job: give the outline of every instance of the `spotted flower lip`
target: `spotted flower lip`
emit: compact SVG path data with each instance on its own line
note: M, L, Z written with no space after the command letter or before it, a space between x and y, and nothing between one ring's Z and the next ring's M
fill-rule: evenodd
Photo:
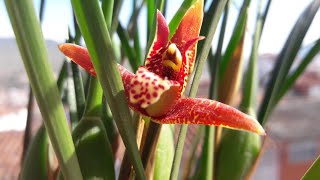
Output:
M265 136L265 132L261 125L253 118L232 107L213 100L198 98L182 98L188 80L188 76L192 71L196 54L196 50L197 42L205 37L199 36L203 15L203 1L197 0L190 8L184 16L172 38L169 41L169 30L165 20L161 12L157 11L157 22L156 35L147 56L145 66L140 66L135 75L122 66L118 65L119 71L121 75L128 103L131 109L139 112L143 115L151 117L153 121L162 124L200 124L220 126L235 129L250 131ZM76 45L67 43L59 45L59 49L70 59L81 66L92 75L96 77L96 74L88 52L86 48Z

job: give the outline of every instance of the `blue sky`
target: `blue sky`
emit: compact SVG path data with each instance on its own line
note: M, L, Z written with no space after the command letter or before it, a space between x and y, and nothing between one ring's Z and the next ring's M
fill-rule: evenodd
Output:
M276 53L280 51L287 37L290 30L293 26L296 20L305 7L306 7L311 0L274 0L271 6L269 16L266 22L265 29L262 38L260 48L260 52L265 53ZM67 27L72 18L70 1L60 0L47 0L43 25L44 38L56 41L61 44L67 36ZM8 16L6 12L4 2L0 0L0 38L10 38L14 37L10 24ZM313 42L320 37L320 13L318 12L304 42L306 44ZM122 23L127 23L130 11L131 11L131 0L125 0L120 16ZM182 0L178 0L174 3L168 3L167 19L171 19L174 13L178 8ZM231 6L230 15L229 17L234 21L237 16L236 5L240 6L242 1L236 0L234 5ZM142 41L145 41L145 33L146 35L145 24L141 26L141 33ZM250 11L255 11L257 5L254 3L257 1L252 1ZM249 24L253 27L253 22L256 17L249 17ZM34 3L38 10L39 0L35 0ZM140 15L141 18L145 17L145 11L142 11ZM227 33L228 34L232 33L230 29Z

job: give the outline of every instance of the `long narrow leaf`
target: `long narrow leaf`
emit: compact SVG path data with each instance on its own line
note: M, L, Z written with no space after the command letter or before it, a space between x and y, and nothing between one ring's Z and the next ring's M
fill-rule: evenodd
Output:
M312 61L316 55L320 52L320 39L318 39L315 43L313 47L309 50L305 56L301 61L301 62L295 70L293 70L293 72L289 74L284 83L280 91L276 101L275 103L277 104L277 103L286 93L294 84L298 78L304 71L307 67Z
M137 60L140 60L136 58L136 54L134 50L130 45L129 42L129 38L128 34L127 34L125 29L122 27L120 23L118 25L117 32L123 49L128 58L130 65L132 68L134 73L136 71L141 64L142 63Z
M31 86L29 86L29 93L27 109L28 115L27 113L27 118L25 130L24 134L23 145L23 150L21 158L21 163L23 163L24 158L32 135L31 133L31 129L33 120L34 104L34 97L33 95ZM43 21L44 8L45 6L46 0L41 0L40 3L39 18L41 24Z
M197 135L193 140L192 146L190 151L190 155L187 156L185 163L183 168L182 179L189 179L187 178L191 177L192 169L195 167L192 167L198 164L197 162L196 164L197 159L196 157L198 148L201 142L202 137L203 139L203 135L204 127L206 126L200 126L197 131L196 133Z
M222 59L220 66L219 73L219 77L222 78L224 73L235 50L241 39L243 32L245 31L247 15L248 8L250 4L250 0L245 0L240 10L236 24L230 40L225 53Z
M23 164L20 177L22 179L20 180L39 179L48 179L48 171L47 156L49 143L48 138L48 136L44 126L41 126L35 136L27 152L26 158ZM37 169L37 171L34 170Z
M252 133L230 130L224 130L224 133L219 145L218 157L217 164L217 175L216 179L246 179L251 172L256 162L257 157L261 151L260 138L258 135ZM255 109L256 93L258 82L257 66L258 48L262 30L264 21L266 17L268 10L271 1L268 2L267 6L263 15L262 16L261 9L261 1L260 1L254 34L254 38L252 46L251 54L245 80L244 93L242 101L240 108L243 112L255 117ZM227 167L231 163L235 165ZM234 173L227 173L231 171Z
M75 126L76 126L79 121L79 118L82 118L78 116L77 109L77 105L75 91L75 87L74 82L72 76L71 67L71 63L70 59L68 63L69 67L68 75L67 82L67 99L69 110L69 114L72 127L73 130Z
M154 16L156 8L155 10L155 6L156 7L155 1L150 1L148 0L147 3L147 40L149 43L150 37L149 37L150 35L152 30L153 20L155 16Z
M133 37L134 35L137 31L138 23L137 24L138 20L138 17L141 11L146 0L142 0L142 1L139 6L135 5L137 4L136 1L133 1L133 11L129 20L129 24L128 25L127 30L129 33L130 37Z
M215 55L208 59L211 73L211 80L209 92L209 98L212 99L217 99L218 94L219 76L219 69L222 56L222 49L225 36L225 32L228 18L229 12L229 6L230 2L228 1L225 7L224 14L222 21L219 37L219 38L216 50Z
M256 134L248 132L238 131L226 129L220 143L219 148L217 163L217 173L216 180L232 180L245 179L249 170L250 170L260 150L260 137Z
M320 4L320 0L314 0L304 11L300 16L292 30L281 52L277 58L276 63L273 70L271 79L269 80L262 104L261 104L258 115L258 119L260 123L264 125L270 113L274 107L276 100L278 94L296 56L304 38L313 20L315 15L319 8Z
M110 32L111 30L112 20L113 12L114 4L114 0L102 0L102 5L101 5L104 16L107 26L109 30Z
M247 34L245 30L250 2L251 1L247 0L243 2L234 30L227 48L220 65L219 72L219 78L218 97L217 97L219 101L230 105L234 105L234 98L239 90L240 84L242 77L243 52L245 35ZM217 147L216 154L217 155L215 162L217 162L215 169L216 171L216 177L219 178L222 170L223 171L227 170L226 166L220 164L221 160L226 156L231 156L234 154L229 154L229 152L224 152L224 156L218 155L223 151L227 151L224 149L222 149L225 141L225 133L222 137L222 127L217 127L215 139ZM219 179L228 178L223 176ZM224 66L224 69L220 68ZM236 156L240 154L235 154Z
M155 8L156 8L161 11L163 10L162 8L164 3L162 2L165 0L157 0L155 4L148 4L148 32L147 43L146 49L149 50L153 42L156 35L156 25L157 21L156 20L157 15L156 11L157 12ZM148 51L146 51L145 55L145 59L146 59ZM151 16L152 13L152 18L150 17L149 16ZM149 27L151 25L153 26Z
M170 34L169 39L171 39L179 25L183 17L187 11L196 0L184 0L182 4L170 22L168 26L169 26L169 30Z
M32 1L26 1L22 0L18 1L5 0L6 6L14 31L18 45L29 79L31 85L42 115L47 131L56 154L65 179L82 179L82 177L79 166L71 136L68 127L62 104L56 84L53 73L49 66L48 56L40 25L33 6Z
M173 162L174 150L174 141L173 126L169 125L163 125L160 134L159 140L155 154L155 166L154 175L153 179L156 180L169 179L171 170L172 160Z
M81 118L83 114L85 106L85 99L84 88L81 73L79 67L76 63L72 62L71 63L72 75L74 83L75 96L76 100L77 112L79 118Z
M115 32L117 28L119 22L119 18L120 10L122 6L123 2L123 0L116 0L114 3L113 13L112 17L112 21L111 28L110 32Z
M240 106L240 110L244 112L255 116L257 98L256 97L258 86L258 62L257 64L258 56L258 51L261 37L266 18L268 14L269 10L272 0L268 0L265 9L263 13L260 12L262 8L262 1L259 1L258 13L256 21L254 33L253 40L250 57L249 59L249 63L245 76L243 93L243 97Z
M92 1L80 0L72 0L72 5L74 9L79 25L81 31L89 51L98 79L100 82L116 123L125 145L128 151L130 152L129 157L139 179L145 179L143 167L140 158L135 136L132 127L132 118L127 104L122 82L117 66L115 55L110 37L101 9L97 0Z
M200 35L205 35L206 37L204 44L197 59L198 64L195 70L195 74L194 79L192 83L191 88L189 95L191 97L195 97L199 85L203 67L207 58L211 45L215 31L222 13L225 7L227 0L222 0L218 2L216 10L215 10L211 20L210 23L209 27L201 27L204 28L208 28L210 29L208 33L209 34L202 34ZM186 135L187 131L188 125L182 125L180 129L173 162L173 167L171 172L170 179L173 180L177 179L183 150Z
M225 70L223 77L222 76L219 85L218 100L221 102L232 105L235 98L239 90L242 77L242 66L244 58L243 56L243 52L245 35L245 31L241 34L241 38L232 54L231 58L228 63ZM246 24L246 20L244 23Z
M303 175L302 180L311 180L320 179L320 175L319 171L320 167L320 156L318 156L316 160L314 162L306 172L304 176Z
M25 158L28 147L32 137L31 129L33 124L33 120L34 104L34 97L32 91L31 86L29 86L29 94L28 98L27 113L27 118L25 130L23 140L23 149L21 157L21 162L22 164Z
M73 132L73 137L81 169L84 179L115 179L115 175L113 155L112 150L107 134L101 121L99 117L91 117L85 116L80 122Z
M95 77L91 76L89 77L89 86L87 100L84 113L84 116L89 117L100 117L102 113L102 97L103 95L102 88L99 82Z

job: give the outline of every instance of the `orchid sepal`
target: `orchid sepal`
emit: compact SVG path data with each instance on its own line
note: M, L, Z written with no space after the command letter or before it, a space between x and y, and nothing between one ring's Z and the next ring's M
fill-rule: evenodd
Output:
M159 118L154 118L154 122L155 121L161 124L196 124L209 125L220 126L233 129L244 130L253 132L262 135L266 134L262 126L255 119L248 115L232 107L217 101L207 99L199 98L180 98L175 105L167 115Z

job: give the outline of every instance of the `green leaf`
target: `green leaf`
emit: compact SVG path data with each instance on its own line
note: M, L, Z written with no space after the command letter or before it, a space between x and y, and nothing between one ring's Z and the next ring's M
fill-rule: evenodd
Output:
M224 14L222 21L222 22L217 46L214 57L212 54L212 52L210 52L209 53L208 61L211 74L211 79L209 93L209 98L212 99L217 99L218 95L219 79L219 69L222 57L222 50L225 36L225 32L229 14L229 1L228 1L225 7ZM213 12L211 12L206 12L206 14L209 14ZM202 31L205 31L203 28ZM210 5L213 6L213 5L214 4ZM212 47L211 50L212 51Z
M205 126L200 126L197 131L196 134L196 135L192 141L192 145L191 147L190 154L188 154L186 159L185 162L186 162L183 167L183 170L182 179L194 179L194 178L198 179L200 179L195 177L196 176L199 174L195 174L193 178L192 175L192 170L194 167L192 166L199 166L199 163L197 163L197 154L198 148L200 144L202 139L203 139L203 135ZM195 173L199 172L201 171L197 171ZM197 167L196 168L197 170Z
M64 60L63 64L60 70L59 75L57 79L57 83L58 89L60 93L61 97L63 95L64 85L65 87L65 82L67 78L67 66L68 64L66 60Z
M144 0L141 1L139 5L137 5L137 0L134 0L132 3L133 6L132 7L133 9L131 15L129 19L129 23L127 27L127 30L129 34L130 38L134 37L136 33L137 31L138 33L138 28L137 28L139 24L140 23L136 23L138 22L138 18L142 9L143 8L146 1Z
M169 30L170 34L169 39L171 39L179 25L182 20L182 19L191 6L197 1L195 0L184 0L180 7L173 17L168 26L169 26Z
M102 105L102 114L101 118L107 132L107 133L109 140L109 141L112 145L117 138L118 134L118 133L115 122L114 122L111 111L104 97L103 96Z
M41 30L41 28L33 6L32 1L23 1L25 0L14 1L6 0L5 3L16 38L16 39L25 68L27 72L30 83L38 104L44 121L45 126L58 159L60 167L66 179L77 179L81 180L82 176L80 170L74 147L61 100L54 76L49 63L47 51Z
M234 52L238 45L241 40L241 38L244 33L246 25L246 21L248 12L248 9L250 4L250 0L245 0L243 3L239 13L238 18L235 25L233 32L228 45L224 54L222 58L219 70L219 75L220 79L222 79L229 63Z
M263 125L265 124L269 115L273 109L278 95L286 78L300 47L307 32L314 18L314 17L318 10L320 5L320 1L315 0L309 4L309 5L300 16L290 33L284 46L276 60L276 63L273 69L271 78L268 82L265 94L261 105L259 109L258 118L259 122Z
M209 180L214 178L213 177L214 171L213 172L214 164L214 145L215 141L214 137L215 133L215 127L205 126L204 144L203 145L202 147L201 162L198 179L205 179Z
M101 6L104 16L107 26L109 30L110 32L111 30L112 20L113 12L114 4L114 0L102 0L102 4Z
M197 92L200 81L200 79L205 61L207 58L212 42L215 31L222 13L225 7L227 0L222 0L217 3L216 8L216 9L210 19L209 31L208 34L201 34L206 36L206 38L202 47L200 51L199 50L200 53L197 59L197 65L195 69L195 73L193 83L192 81L191 89L189 95L189 97L195 97ZM187 131L188 125L182 125L179 132L178 139L176 147L174 159L173 163L173 167L171 172L170 179L173 180L177 179L183 150L186 135ZM207 27L203 27L201 28L205 28Z
M76 101L77 113L78 117L81 118L83 114L85 106L85 100L84 87L80 70L79 66L76 63L72 62L71 63L72 75L74 83L74 88Z
M217 158L217 172L216 180L233 180L246 179L247 173L251 168L260 150L260 139L259 135L253 133L241 131L237 131L228 129L224 129L224 134L219 145L219 150Z
M67 86L67 100L69 108L69 114L72 127L73 130L75 126L76 126L79 121L80 118L82 118L78 116L77 105L75 90L75 86L70 69L67 73L68 73ZM68 65L71 66L72 61L70 61L69 60Z
M320 52L320 39L318 39L313 46L307 53L304 58L303 57L297 68L293 70L293 72L288 75L280 91L276 101L276 105L279 101L294 84L307 67L312 61L316 55Z
M257 135L252 133L229 130L224 130L223 138L221 139L218 152L217 169L217 179L247 179L250 172L255 163L260 151L260 137ZM258 48L263 26L270 4L271 0L269 0L263 15L262 16L260 12L261 8L261 0L259 3L259 10L254 33L254 39L251 52L248 69L246 73L246 78L244 78L245 84L244 89L244 93L240 108L244 112L248 114L255 115L255 108L256 94L255 96L258 81L257 80L257 64ZM236 164L232 166L227 166L227 162L228 163Z
M99 118L95 117L84 117L80 122L73 132L73 137L80 166L84 179L115 179L115 175L113 155L111 146L106 132L103 124Z
M319 171L320 167L320 156L317 157L317 158L306 172L302 178L300 179L305 180L311 180L320 179L320 175Z
M89 82L89 86L88 91L87 100L84 113L84 117L92 116L96 117L100 117L102 114L102 98L103 94L102 87L96 77L90 76Z
M113 13L112 18L111 30L109 31L112 33L116 31L119 21L119 17L121 6L122 8L123 0L116 0L114 3ZM110 0L106 0L108 1Z
M264 15L261 15L261 1L259 1L258 15L257 16L254 33L253 40L250 57L249 59L249 63L245 76L244 80L244 84L243 97L240 105L240 109L244 112L248 112L251 114L255 114L256 106L256 96L258 85L258 66L257 62L258 58L258 53L259 45L264 24L266 16L267 16L271 1L272 0L269 0L267 6L265 10Z
M41 126L37 132L29 147L22 167L21 174L21 180L40 179L44 179L42 180L48 179L48 166L47 162L48 162L47 158L48 148L49 145L46 131L44 126Z
M148 31L147 44L146 48L147 50L145 56L145 60L147 56L150 48L152 44L155 40L157 28L157 12L155 8L158 8L161 12L164 3L162 2L165 0L157 0L155 4L152 3L148 1L148 5L147 3L148 9ZM151 19L151 15L152 13L152 17ZM152 27L149 27L150 26Z
M156 8L156 4L155 1L150 1L148 0L147 3L147 40L149 43L150 39L149 37L151 34L152 29L154 29L152 25L153 25L153 20L155 16L154 15L156 10L155 6Z
M226 66L225 72L224 73L222 77L218 77L222 80L219 83L218 98L216 99L221 102L226 104L233 105L234 103L235 97L238 96L238 91L239 93L240 86L242 79L242 68L244 61L244 50L245 43L244 45L246 33L244 30L241 35L241 38L236 47L232 53L232 54L231 58Z
M130 65L132 68L134 73L136 71L141 64L142 63L138 61L140 60L136 58L136 54L133 48L130 46L129 41L130 41L129 36L126 31L121 25L121 23L119 23L118 26L117 31L119 38L121 42L122 47L125 53L128 58Z
M171 170L172 160L173 162L174 150L174 141L173 126L171 125L162 125L162 126L158 143L155 154L155 163L154 176L154 180L156 180L169 179Z
M130 18L130 22L128 26L128 31L132 33L133 39L133 44L134 50L136 54L136 61L141 65L143 61L142 58L143 58L142 55L141 43L140 41L139 30L137 20L138 22L138 15L139 15L141 11L144 6L145 2L145 0L142 1L138 7L137 6L137 1L135 0L133 2L133 6L134 10L131 17Z
M83 0L72 0L72 5L81 31L85 41L97 75L97 77L100 82L114 118L124 143L129 153L129 157L132 163L138 178L141 179L145 179L145 176L138 149L132 125L132 118L127 103L126 98L116 60L114 51L109 32L106 25L98 0L89 1Z

